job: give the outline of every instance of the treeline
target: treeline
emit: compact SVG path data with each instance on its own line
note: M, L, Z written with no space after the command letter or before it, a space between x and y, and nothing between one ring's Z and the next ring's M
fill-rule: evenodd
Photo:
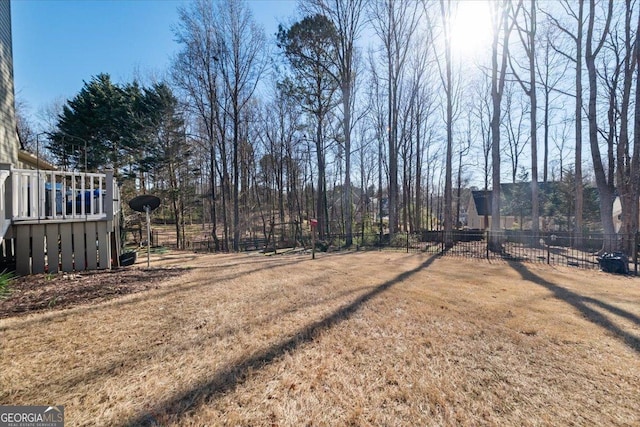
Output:
M198 0L180 7L176 38L181 47L163 83L114 85L106 74L95 77L63 108L48 147L62 167L97 170L112 166L133 192L161 193L171 208L179 244L185 244L181 225L191 218L212 223L216 248L237 251L241 237L258 232L267 233L269 222L302 224L310 218L317 219L320 236L339 231L351 245L354 228L392 234L400 230L451 229L465 225L459 219L466 208L465 190L472 184L483 190L492 189L492 229L500 228L500 183L522 181L518 173L524 168L530 188L523 203L529 204L532 232L538 232L540 215L551 211L539 194L538 183L570 179L573 190L562 203L562 226L579 233L595 225L585 222L585 186L597 187L601 230L614 234L612 206L616 195L622 200L622 233L630 235L638 231L638 200L640 196L640 67L639 51L640 13L635 0L490 1L490 45L471 60L460 56L452 40L457 30L455 18L468 4L462 1L371 0L299 0L300 15L269 39L257 23L246 2L230 0Z

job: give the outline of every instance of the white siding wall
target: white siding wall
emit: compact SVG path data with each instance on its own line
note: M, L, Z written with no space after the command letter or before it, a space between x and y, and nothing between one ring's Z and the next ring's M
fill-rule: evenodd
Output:
M18 139L17 141L15 114L14 94L13 71L12 39L11 32L11 9L9 0L0 0L0 163L9 163L15 165L17 161Z

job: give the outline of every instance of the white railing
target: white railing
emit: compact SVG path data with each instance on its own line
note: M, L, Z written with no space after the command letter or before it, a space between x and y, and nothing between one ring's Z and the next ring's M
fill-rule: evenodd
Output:
M111 170L104 174L37 170L11 169L11 221L38 221L47 220L51 221L72 220L112 220L114 215L119 209L119 192Z

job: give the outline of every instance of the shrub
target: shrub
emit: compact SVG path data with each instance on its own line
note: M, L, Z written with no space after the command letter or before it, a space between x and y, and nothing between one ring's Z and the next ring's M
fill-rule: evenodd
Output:
M400 248L406 247L407 243L407 237L406 233L400 232L398 232L393 235L393 237L390 242L390 246L393 247L402 247Z
M15 277L13 273L6 270L4 270L0 275L0 298L3 298L9 295L10 291L9 286L11 281Z
M371 246L377 246L379 243L379 234L366 234L368 235L360 236L360 246L366 247Z

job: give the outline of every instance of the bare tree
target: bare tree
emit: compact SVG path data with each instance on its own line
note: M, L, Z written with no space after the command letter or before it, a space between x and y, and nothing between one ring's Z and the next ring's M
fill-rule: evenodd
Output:
M640 152L640 71L640 16L638 16L638 24L636 28L636 43L635 50L636 72L636 83L635 106L633 133L633 145L634 161ZM640 207L636 201L640 200L640 173L636 173L632 179L632 186L634 194L633 204L631 208L631 214L634 218L638 218Z
M434 95L434 82L429 78L430 72L433 68L433 60L429 53L429 49L416 49L412 62L411 92L412 96L411 116L414 130L413 147L413 157L409 159L412 164L411 170L415 172L414 185L414 217L412 221L413 225L412 229L419 230L423 229L423 193L426 188L422 183L424 172L425 151L430 141L431 124L433 119L433 111L436 105L436 99ZM431 32L427 31L419 44L426 47L433 40Z
M640 14L639 16L636 30L635 55L636 78L635 93L635 99L634 128L633 132L634 136L634 153L640 151L640 79ZM637 212L633 214L637 218L639 214ZM636 208L639 205L635 204ZM638 185L637 180L636 183ZM640 207L638 207L639 211Z
M250 9L245 2L234 0L226 0L215 3L217 15L216 29L220 50L219 55L220 71L226 94L229 98L230 108L225 111L231 121L232 155L232 172L233 176L232 191L233 215L233 249L238 252L240 239L239 192L241 178L239 162L239 152L241 144L241 125L244 113L262 75L266 66L267 47L264 32L255 22Z
M481 149L484 199L485 206L488 206L488 198L489 178L491 174L491 164L490 160L492 151L492 142L490 121L491 113L491 99L490 82L486 75L482 75L482 79L478 81L474 82L473 89L474 99L473 114L479 127L478 131L480 134L482 145ZM488 230L489 226L489 218L485 209L483 228Z
M538 234L539 230L539 208L538 185L537 124L536 58L536 33L537 29L536 8L536 0L530 0L529 8L523 7L518 7L518 10L523 12L524 19L521 25L517 25L517 32L528 61L526 68L530 77L527 83L518 75L517 67L514 66L513 55L509 55L511 69L524 92L529 97L530 129L531 169L532 223L532 232L534 236ZM534 242L538 241L534 237Z
M491 72L491 88L492 110L491 120L492 154L492 180L491 231L496 232L500 230L500 140L501 104L504 91L508 60L508 47L510 34L513 28L515 20L512 16L512 3L507 0L493 2L493 30ZM498 234L493 232L489 245L491 250L500 252L502 249Z
M629 112L633 80L638 54L639 44L637 31L634 42L632 32L632 21L633 12L631 0L625 0L625 8L622 14L624 29L620 42L612 40L612 48L623 52L615 52L616 57L622 57L620 65L620 71L622 78L622 90L620 104L616 107L619 112L619 133L616 157L617 163L616 168L617 188L620 198L622 210L621 217L621 236L622 250L631 256L633 252L633 246L635 242L635 235L638 230L638 201L640 194L640 145L636 145L638 138L632 146L629 136ZM638 28L640 28L640 13L638 13ZM613 87L614 92L618 89Z
M453 218L452 205L453 201L452 188L453 139L454 105L454 83L452 73L451 25L453 12L452 11L452 0L440 0L440 14L443 32L444 52L444 72L440 66L440 74L446 98L446 109L445 114L446 136L445 173L444 204L444 220L445 244L448 248L453 245L452 234L451 236Z
M180 111L177 99L167 84L156 84L150 89L145 89L146 102L149 106L149 117L155 156L157 155L158 171L167 181L169 187L167 193L172 207L176 230L176 243L178 249L186 249L185 225L188 201L193 196L194 188L190 171L190 160L193 150L190 143L185 137L184 121L182 112Z
M564 105L560 98L565 95L559 92L559 85L565 78L568 67L567 61L562 61L560 55L553 48L553 39L557 36L559 32L555 26L548 24L544 26L539 39L542 49L537 51L540 57L536 61L536 69L542 92L543 99L542 103L543 117L542 121L543 129L543 182L548 182L549 178L549 161L550 148L549 143L552 125L551 121L553 117L554 110L563 110Z
M387 67L388 101L388 132L389 178L389 231L392 236L397 231L399 190L398 185L398 130L402 75L412 46L412 38L420 21L420 14L418 8L418 3L410 0L375 0L370 3L371 24L383 45L384 58Z
M373 137L377 146L378 193L377 195L378 203L378 230L380 239L382 239L384 232L384 224L383 220L384 214L383 204L384 186L384 177L388 175L388 169L384 161L387 157L384 149L388 131L388 126L385 116L385 95L383 92L383 83L376 67L376 62L371 51L369 55L370 80L369 89L367 90L368 106L368 121L371 127L374 131Z
M334 39L336 35L335 26L325 15L318 14L311 16L307 16L287 29L280 27L278 35L279 45L282 49L296 78L290 82L291 88L288 95L297 97L304 111L310 115L313 129L318 175L316 217L318 221L319 238L324 238L329 231L329 215L327 201L326 172L327 166L327 130L330 119L330 113L336 106L336 93L338 89L335 66L336 62L335 57L336 53Z
M172 75L175 83L183 92L191 109L196 118L197 125L193 127L209 149L209 166L212 236L216 250L221 249L217 233L217 212L216 208L217 190L216 177L220 168L217 159L216 146L225 139L220 133L221 113L218 82L218 57L220 49L219 42L214 31L216 27L216 18L211 0L198 0L186 6L178 8L180 23L176 31L176 38L182 49L174 59L172 67ZM223 192L223 201L227 200ZM227 212L223 208L223 215ZM226 215L224 224L226 229Z
M295 98L289 96L280 84L275 86L273 99L263 107L260 130L256 138L263 141L264 153L260 161L263 170L267 173L265 177L265 185L274 188L276 194L273 201L273 207L278 213L279 223L285 223L287 219L301 221L301 217L298 191L297 162L295 158L295 146L300 137L297 133L300 128L300 111L295 105Z
M589 139L596 183L600 198L600 210L602 223L605 234L611 235L615 233L612 215L612 208L614 193L614 184L612 180L612 176L608 179L606 174L601 155L599 141L597 99L598 93L596 59L606 40L611 20L613 5L613 0L607 0L608 5L605 15L605 22L599 40L596 40L596 0L591 0L589 6L588 24L587 28L585 62L587 67L589 83L589 98L588 111ZM614 243L609 238L603 249L607 251L613 249ZM609 173L613 175L612 164L610 162Z
M575 160L574 164L575 172L575 233L579 244L581 235L583 231L583 213L584 199L583 184L582 161L582 137L583 97L582 72L584 24L584 0L577 0L577 12L574 8L576 5L572 0L563 0L559 3L566 13L575 21L576 25L573 31L551 14L547 12L543 12L555 25L560 31L571 39L575 45L575 56L557 47L553 40L550 41L552 48L567 59L575 64Z
M558 163L558 180L562 182L565 169L565 149L567 145L567 141L569 140L569 128L573 121L572 119L565 118L561 123L561 127L555 129L555 131L550 137L558 152L557 165ZM554 168L551 169L552 180L556 180Z
M527 106L524 100L515 92L512 84L507 84L505 89L504 102L504 119L503 126L507 141L505 149L506 154L511 164L511 173L512 183L516 183L516 176L521 168L520 161L525 148L530 139L525 135L524 126L524 120L526 113Z
M465 128L465 135L463 135L458 152L457 188L456 203L456 228L461 227L461 210L463 178L463 157L467 155L471 149L472 123L471 125L472 112L472 108L467 109L467 122Z
M364 4L363 0L309 0L313 5L333 22L337 34L336 40L336 59L337 77L341 92L342 110L342 126L345 162L344 196L343 205L345 209L346 246L352 246L352 228L353 224L351 180L351 139L353 124L352 116L355 98L356 60L356 42L362 29Z
M372 210L373 206L372 199L374 195L374 179L377 159L375 148L375 131L366 120L359 120L357 126L358 130L356 139L357 147L355 151L358 157L358 161L360 180L361 195L358 209L360 218L360 232L363 239L367 230L372 230L374 226L372 219L376 214ZM363 113L368 112L367 107Z
M15 106L16 130L17 131L21 148L26 150L33 151L36 149L37 141L37 132L33 123L27 111L27 105L22 99L16 99Z

